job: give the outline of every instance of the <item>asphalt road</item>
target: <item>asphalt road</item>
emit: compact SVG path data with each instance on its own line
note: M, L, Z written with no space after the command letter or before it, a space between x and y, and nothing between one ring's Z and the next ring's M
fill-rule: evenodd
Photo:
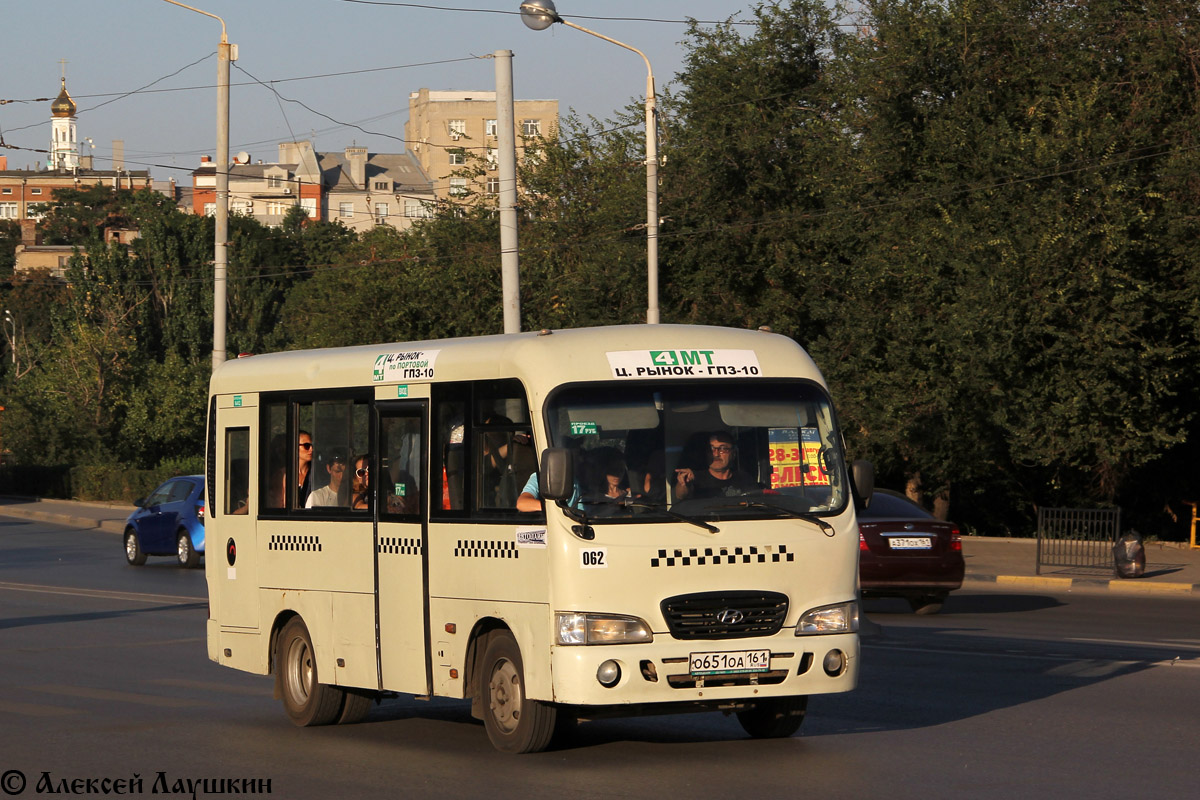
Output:
M283 798L373 797L671 797L712 796L954 798L1191 797L1200 747L1200 609L1193 600L1173 597L963 590L939 617L915 617L887 599L867 604L879 631L865 638L861 684L854 693L813 698L802 733L788 740L748 741L735 720L715 713L588 722L559 750L519 758L496 753L463 702L392 699L374 708L363 725L296 730L271 695L271 680L218 667L207 660L204 640L205 590L202 571L182 571L163 558L137 569L125 565L118 535L0 518L0 790L33 797L41 780L61 790L73 781L140 781L141 794L182 793L190 779L270 781L270 795Z

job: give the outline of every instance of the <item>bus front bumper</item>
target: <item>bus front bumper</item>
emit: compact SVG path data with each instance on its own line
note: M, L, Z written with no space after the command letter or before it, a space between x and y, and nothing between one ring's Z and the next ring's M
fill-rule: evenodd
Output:
M857 632L795 637L790 629L774 636L761 638L681 641L664 635L647 644L556 646L551 650L554 702L565 705L598 707L646 704L717 705L760 700L773 697L798 696L849 691L857 685L859 642Z

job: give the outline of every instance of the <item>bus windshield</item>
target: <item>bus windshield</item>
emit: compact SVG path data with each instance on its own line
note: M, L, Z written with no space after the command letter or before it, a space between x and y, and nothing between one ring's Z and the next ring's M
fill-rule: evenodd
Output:
M571 499L559 502L597 522L642 521L671 514L710 519L735 519L840 513L846 503L848 486L841 443L829 398L819 386L808 381L757 381L747 382L714 382L676 386L616 384L570 385L554 393L545 408L551 446L573 451L575 488Z

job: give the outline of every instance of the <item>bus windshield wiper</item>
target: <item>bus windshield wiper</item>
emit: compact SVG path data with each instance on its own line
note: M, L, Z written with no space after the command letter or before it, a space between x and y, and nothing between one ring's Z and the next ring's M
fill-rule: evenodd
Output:
M614 504L626 508L642 508L661 512L672 518L704 529L712 533L719 533L720 529L701 520L682 514L671 509L664 503L647 503L628 497L610 499ZM591 529L587 524L587 513L581 508L575 508L564 505L561 506L566 514L573 519L582 523L582 529L586 535L582 534L578 530L574 531L578 537L591 539L594 535Z
M791 517L809 522L819 527L827 536L831 537L835 535L836 531L832 525L824 519L812 514L793 510L783 506L759 500L745 500L735 503L714 507L723 509L738 508L759 508L777 511Z
M622 506L643 508L660 511L674 519L688 523L695 526L703 528L712 533L720 533L719 528L698 519L680 513L669 508L665 503L655 504L647 503L627 498L620 502Z

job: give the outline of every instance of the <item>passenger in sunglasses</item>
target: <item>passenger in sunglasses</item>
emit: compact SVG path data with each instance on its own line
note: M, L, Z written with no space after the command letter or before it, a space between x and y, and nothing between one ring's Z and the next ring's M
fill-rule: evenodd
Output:
M351 477L351 509L369 509L369 491L370 459L369 455L363 455L354 459L353 463L354 471Z
M298 437L299 444L298 449L297 475L298 489L296 507L301 508L305 507L311 490L311 467L313 455L313 449L312 438L309 432L301 430Z

